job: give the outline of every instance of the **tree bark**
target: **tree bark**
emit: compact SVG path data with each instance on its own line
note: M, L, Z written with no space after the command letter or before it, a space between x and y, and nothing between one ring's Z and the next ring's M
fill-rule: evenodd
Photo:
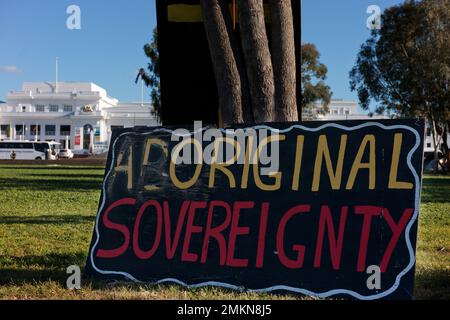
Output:
M293 121L298 121L298 116L296 96L296 67L293 17L291 0L270 0L272 27L272 52L275 86L275 120L280 122Z
M447 169L447 173L449 173L450 171L450 151L448 143L448 138L450 123L450 119L445 125L443 134L442 138L443 138L444 149L446 157Z
M220 1L222 12L226 25L230 41L231 47L233 51L236 64L240 76L241 88L241 93L242 107L243 119L245 123L254 123L254 118L252 109L250 92L246 68L240 47L240 44L237 38L233 29L233 24L229 8L227 1Z
M205 29L208 41L218 89L219 103L221 111L222 119L224 125L243 122L242 101L242 86L238 69L231 44L227 27L219 0L201 0Z
M242 45L247 71L252 102L253 113L256 123L266 122L270 122L275 120L274 77L265 24L264 15L263 0L239 0L237 3Z
M437 133L436 124L435 120L433 116L430 117L430 122L432 133L433 144L434 150L434 157L435 163L434 172L435 174L438 173L439 165L438 149L437 140Z

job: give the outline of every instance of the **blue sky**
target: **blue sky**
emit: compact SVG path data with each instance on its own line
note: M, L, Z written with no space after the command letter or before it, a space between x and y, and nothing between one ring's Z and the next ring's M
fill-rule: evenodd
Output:
M3 100L8 91L21 89L22 81L55 81L55 57L59 58L60 81L91 81L105 88L111 96L125 102L140 101L140 86L134 84L137 70L147 65L147 59L142 49L145 43L150 41L153 29L156 24L155 5L153 0L27 0L0 0L0 100ZM66 21L69 16L65 11L70 4L77 4L81 10L81 30L67 30Z
M328 76L326 83L330 86L333 93L333 98L347 99L358 101L356 92L350 92L348 75L355 63L358 51L360 47L370 35L370 30L366 27L367 20L371 14L366 12L369 5L376 5L380 7L381 11L388 7L404 2L400 0L302 0L302 42L307 42L314 43L321 55L320 61L326 65L328 69Z
M9 90L19 90L23 81L55 81L55 58L59 57L60 81L92 81L107 89L110 95L124 102L140 100L140 87L134 84L135 73L139 67L146 66L147 59L142 50L143 45L150 40L156 21L154 0L69 0L0 0L0 100L3 100ZM329 70L327 82L331 87L335 98L356 99L356 94L349 91L348 73L354 64L359 47L370 34L365 22L369 16L366 12L368 5L377 5L383 8L403 2L398 0L303 0L302 25L302 41L315 43L321 54L321 61L327 65ZM67 15L66 10L70 4L77 4L81 9L81 30L67 30L66 25Z

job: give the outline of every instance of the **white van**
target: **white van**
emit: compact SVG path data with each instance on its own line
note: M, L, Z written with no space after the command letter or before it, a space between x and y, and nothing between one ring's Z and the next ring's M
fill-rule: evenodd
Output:
M42 152L46 155L43 159L48 160L56 160L57 158L56 146L60 144L59 143L53 142L54 141L50 142L42 141L44 142L33 142L34 146L34 150Z
M50 141L52 142L48 142L49 146L50 154L50 160L57 160L58 158L58 150L60 149L61 145L62 144L54 141Z
M0 143L0 159L3 160L56 160L56 154L54 146L47 142L16 141L4 141Z

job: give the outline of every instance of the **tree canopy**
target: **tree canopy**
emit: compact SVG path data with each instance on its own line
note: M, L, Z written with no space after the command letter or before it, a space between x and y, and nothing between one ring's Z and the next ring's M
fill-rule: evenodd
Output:
M362 45L357 57L356 63L350 73L350 85L352 90L357 91L362 109L369 109L372 101L376 103L375 112L380 113L386 112L405 117L421 117L426 118L433 131L434 141L436 152L440 141L448 151L446 140L441 138L448 130L449 123L450 93L449 87L450 77L450 0L424 0L422 1L407 1L403 4L386 9L383 14L381 28L373 30L369 39Z
M141 76L146 85L151 88L151 98L153 109L154 115L158 118L160 118L161 112L161 104L160 81L159 56L158 43L158 37L157 28L154 27L152 41L144 45L144 51L146 55L150 60L147 66L148 71L147 72L143 69L140 70L138 77Z
M310 43L302 44L301 53L302 57L301 66L301 105L304 116L309 112L316 102L321 102L325 108L324 107L325 112L330 101L332 94L330 87L325 84L328 69L324 64L319 61L320 57L320 54L315 45Z

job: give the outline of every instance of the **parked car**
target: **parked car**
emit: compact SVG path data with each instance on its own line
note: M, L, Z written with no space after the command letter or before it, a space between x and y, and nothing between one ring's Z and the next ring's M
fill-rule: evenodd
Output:
M59 153L59 158L64 159L72 159L74 156L73 152L69 149L61 149Z

